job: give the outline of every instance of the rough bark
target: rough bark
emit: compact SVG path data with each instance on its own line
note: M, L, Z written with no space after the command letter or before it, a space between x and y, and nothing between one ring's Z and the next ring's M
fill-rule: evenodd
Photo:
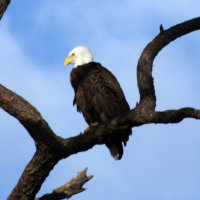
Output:
M35 154L30 162L26 167L19 181L14 189L8 198L9 199L15 200L20 199L18 200L31 199L35 199L35 196L40 188L45 179L49 174L49 173L53 168L58 161L58 157L57 159L54 153L49 152L46 148L41 145L40 145Z
M115 136L114 132L119 129L123 130L129 127L133 127L151 123L165 123L177 123L186 118L200 119L200 110L192 108L182 108L178 110L155 111L156 103L156 97L152 73L153 63L154 60L157 55L164 47L177 38L196 30L200 30L200 17L199 17L177 25L166 30L160 27L160 33L146 46L141 55L138 62L137 71L138 86L140 94L140 101L135 108L121 116L118 116L111 120L94 127L89 132L77 135L77 136L65 139L56 135L38 111L29 103L24 99L15 93L1 85L0 86L0 107L17 119L24 127L35 142L36 147L36 151L32 159L25 169L19 181L8 198L8 200L14 200L18 199L23 200L34 200L37 193L48 175L53 168L61 159L69 157L71 155L90 149L95 145L100 144L104 144L111 138ZM8 3L3 6L0 3L0 16L2 16L9 2L10 1L1 1ZM56 199L61 199L64 197L57 195ZM45 199L45 195L39 199ZM50 193L46 195L50 198Z
M78 193L85 191L86 189L82 187L82 186L92 178L94 177L92 176L87 176L86 172L87 170L87 168L82 171L78 173L77 177L74 178L67 183L62 186L58 188L54 189L52 193L44 195L42 197L35 199L38 200L55 200L68 199L72 196Z

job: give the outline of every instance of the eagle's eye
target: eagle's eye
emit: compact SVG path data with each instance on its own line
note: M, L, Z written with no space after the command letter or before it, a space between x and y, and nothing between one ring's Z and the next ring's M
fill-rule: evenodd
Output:
M75 56L75 53L70 54L73 56Z

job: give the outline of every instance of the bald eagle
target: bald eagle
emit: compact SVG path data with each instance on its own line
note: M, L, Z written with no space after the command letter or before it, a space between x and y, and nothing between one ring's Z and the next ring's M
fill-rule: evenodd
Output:
M117 80L113 74L99 63L93 61L92 54L88 48L84 46L78 46L70 51L67 58L63 61L65 66L69 64L74 64L74 67L70 74L70 80L75 93L73 104L77 106L77 111L82 113L89 127L111 119L117 116L125 113L129 111L130 109L123 92ZM110 141L106 143L106 145L110 151L111 155L117 160L121 160L123 153L123 146L122 144L126 145L130 134L132 133L131 129L126 129L121 135L121 131L116 131L116 136Z

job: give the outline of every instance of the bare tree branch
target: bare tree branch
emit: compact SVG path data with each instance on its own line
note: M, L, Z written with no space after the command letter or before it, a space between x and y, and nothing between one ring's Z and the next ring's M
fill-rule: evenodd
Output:
M181 36L196 30L200 29L200 17L196 18L180 24L166 30L162 30L158 36L150 43L147 46L142 53L138 62L137 70L138 86L140 94L140 101L133 110L121 116L118 116L111 120L103 123L93 128L90 132L66 139L59 137L53 132L47 123L36 109L20 96L0 85L0 107L20 121L20 122L26 129L35 142L36 146L36 153L24 171L18 183L8 198L8 200L14 200L18 199L23 200L33 200L35 197L45 179L53 168L58 162L60 160L78 152L85 151L97 144L104 144L115 136L115 131L121 129L121 130L136 126L140 126L144 124L155 123L177 123L186 118L191 118L200 119L200 111L193 108L184 108L177 110L171 110L160 112L155 112L156 98L152 74L153 60L159 52L164 47L172 41Z
M191 20L182 23L165 30L161 31L159 35L156 37L146 46L141 55L138 62L137 71L137 75L138 85L140 96L140 105L138 105L144 109L142 110L149 110L147 109L155 110L156 102L155 90L154 87L152 73L153 62L158 53L167 45L171 42L179 37L180 37L193 31L199 30L200 28L200 17L198 17Z
M175 110L170 110L162 112L156 112L154 116L154 123L162 123L166 124L171 123L178 123L182 121L183 119L187 118L200 119L200 110L199 110L192 108L181 108L183 109Z
M53 131L51 129L48 124L42 117L40 113L28 102L20 96L15 93L12 91L6 88L2 85L0 83L0 107L6 111L8 113L14 117L19 120L19 121L26 129L30 135L36 143L36 144L41 142L44 143L49 146L56 149L60 144L59 141L58 143L59 137L55 135Z
M77 177L74 178L67 183L60 187L55 189L52 193L43 195L43 196L35 200L61 200L66 198L68 199L75 194L85 191L86 189L82 187L82 186L92 178L94 177L92 176L87 176L86 171L87 173L87 168L78 173Z
M10 2L10 0L1 0L0 3L0 21L2 17L8 6Z

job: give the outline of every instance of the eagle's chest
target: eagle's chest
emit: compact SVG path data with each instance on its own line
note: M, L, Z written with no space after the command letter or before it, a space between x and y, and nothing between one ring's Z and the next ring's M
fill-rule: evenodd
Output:
M93 67L89 65L90 66L81 66L73 69L70 75L70 80L75 92L76 93L81 91L82 89L87 94L89 90L93 95L93 92L98 88L95 88L96 83L98 74L99 74L99 70L95 67L93 65Z
M70 80L72 85L74 89L75 94L73 104L76 104L77 106L78 111L82 111L82 109L88 107L88 105L93 105L94 99L96 95L98 89L96 87L95 78L97 70L97 68L89 65L90 66L81 66L74 69L72 71L70 75Z
M77 102L78 105L79 100L84 101L88 104L89 103L91 103L91 101L94 97L95 98L97 91L98 93L98 88L97 88L95 83L94 85L94 81L93 81L91 76L89 75L85 77L80 81L76 84L75 94Z

